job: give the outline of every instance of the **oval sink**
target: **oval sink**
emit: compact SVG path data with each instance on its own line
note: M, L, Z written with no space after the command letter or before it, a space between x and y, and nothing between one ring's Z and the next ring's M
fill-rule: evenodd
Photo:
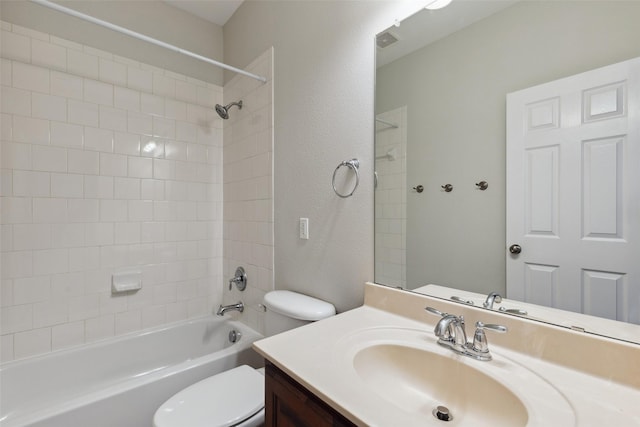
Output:
M373 327L359 330L344 336L335 343L333 364L342 372L344 380L357 390L361 398L369 402L371 411L388 420L386 425L419 426L484 427L557 426L568 427L576 425L575 412L563 395L544 379L525 367L526 358L519 362L521 355L505 350L507 357L497 348L491 348L493 361L481 361L455 353L437 344L434 334L427 330L398 327ZM442 421L433 414L437 406L445 406L452 417L452 421Z
M435 407L440 406L447 407L456 426L467 422L471 425L479 425L478 420L482 420L483 424L499 427L526 426L528 419L528 412L517 396L499 382L466 364L461 363L456 359L421 349L391 344L382 344L364 348L354 355L353 365L359 376L381 397L403 410L431 417Z

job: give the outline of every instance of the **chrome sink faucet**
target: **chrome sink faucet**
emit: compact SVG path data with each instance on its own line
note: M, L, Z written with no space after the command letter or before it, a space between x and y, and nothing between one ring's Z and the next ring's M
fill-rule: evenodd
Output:
M483 302L483 307L490 309L494 309L493 308L494 303L499 304L503 301L501 295L496 292L492 292L488 294L488 295L484 303ZM527 311L520 309L508 309L502 305L498 310L505 313L521 315L527 316Z
M448 346L463 349L467 342L464 319L463 316L457 316L450 314L442 313L444 314L434 329L434 333L439 339L439 341L446 342Z
M496 292L492 292L490 293L489 293L484 303L483 302L483 307L491 309L493 308L494 303L498 303L498 304L502 302L502 297Z
M434 329L439 345L449 348L456 353L471 357L483 361L488 361L492 359L488 346L485 330L490 330L501 333L507 332L506 326L491 324L485 324L479 321L475 324L476 329L472 343L467 342L467 338L465 328L464 317L441 312L431 307L426 307L425 310L441 317Z
M236 304L226 305L227 306L220 305L219 308L216 313L218 316L222 316L228 311L238 311L242 313L244 310L244 305L241 301Z

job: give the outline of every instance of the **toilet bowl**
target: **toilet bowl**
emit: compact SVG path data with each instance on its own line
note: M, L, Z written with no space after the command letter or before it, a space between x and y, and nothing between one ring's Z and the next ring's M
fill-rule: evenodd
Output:
M153 421L154 427L253 427L262 426L264 422L264 369L257 369L243 365L204 379L182 390L171 397L156 411ZM304 295L289 291L273 291L265 294L264 303L266 308L265 321L266 337L309 323L335 315L335 308L332 304Z

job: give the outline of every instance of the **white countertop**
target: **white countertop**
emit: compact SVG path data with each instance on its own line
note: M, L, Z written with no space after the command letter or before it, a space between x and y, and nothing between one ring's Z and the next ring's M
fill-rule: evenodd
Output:
M349 366L347 355L350 337L367 329L384 328L397 328L416 331L424 330L424 337L433 337L433 326L437 318L425 314L423 323L366 305L331 318L301 327L254 343L254 349L358 426L442 426L442 422L430 416L417 417L400 409L369 388ZM485 363L498 363L502 360L512 360L551 385L558 392L558 396L549 396L547 400L565 400L573 410L576 426L640 426L640 389L589 374L500 346L490 344L495 361L484 362L457 355L462 363L472 364L482 370ZM526 425L567 427L567 423L542 418L538 415ZM530 393L527 382L520 384L514 378L508 386L524 396ZM438 351L451 351L438 346L433 342ZM475 426L482 426L482 420L478 420ZM512 326L509 334L517 334ZM447 425L455 426L455 419Z

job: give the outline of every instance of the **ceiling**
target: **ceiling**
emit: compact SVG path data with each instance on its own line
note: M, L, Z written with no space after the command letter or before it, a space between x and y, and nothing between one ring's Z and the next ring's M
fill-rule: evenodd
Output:
M244 0L162 0L166 3L172 6L183 10L218 25L223 26L233 14L243 1Z

